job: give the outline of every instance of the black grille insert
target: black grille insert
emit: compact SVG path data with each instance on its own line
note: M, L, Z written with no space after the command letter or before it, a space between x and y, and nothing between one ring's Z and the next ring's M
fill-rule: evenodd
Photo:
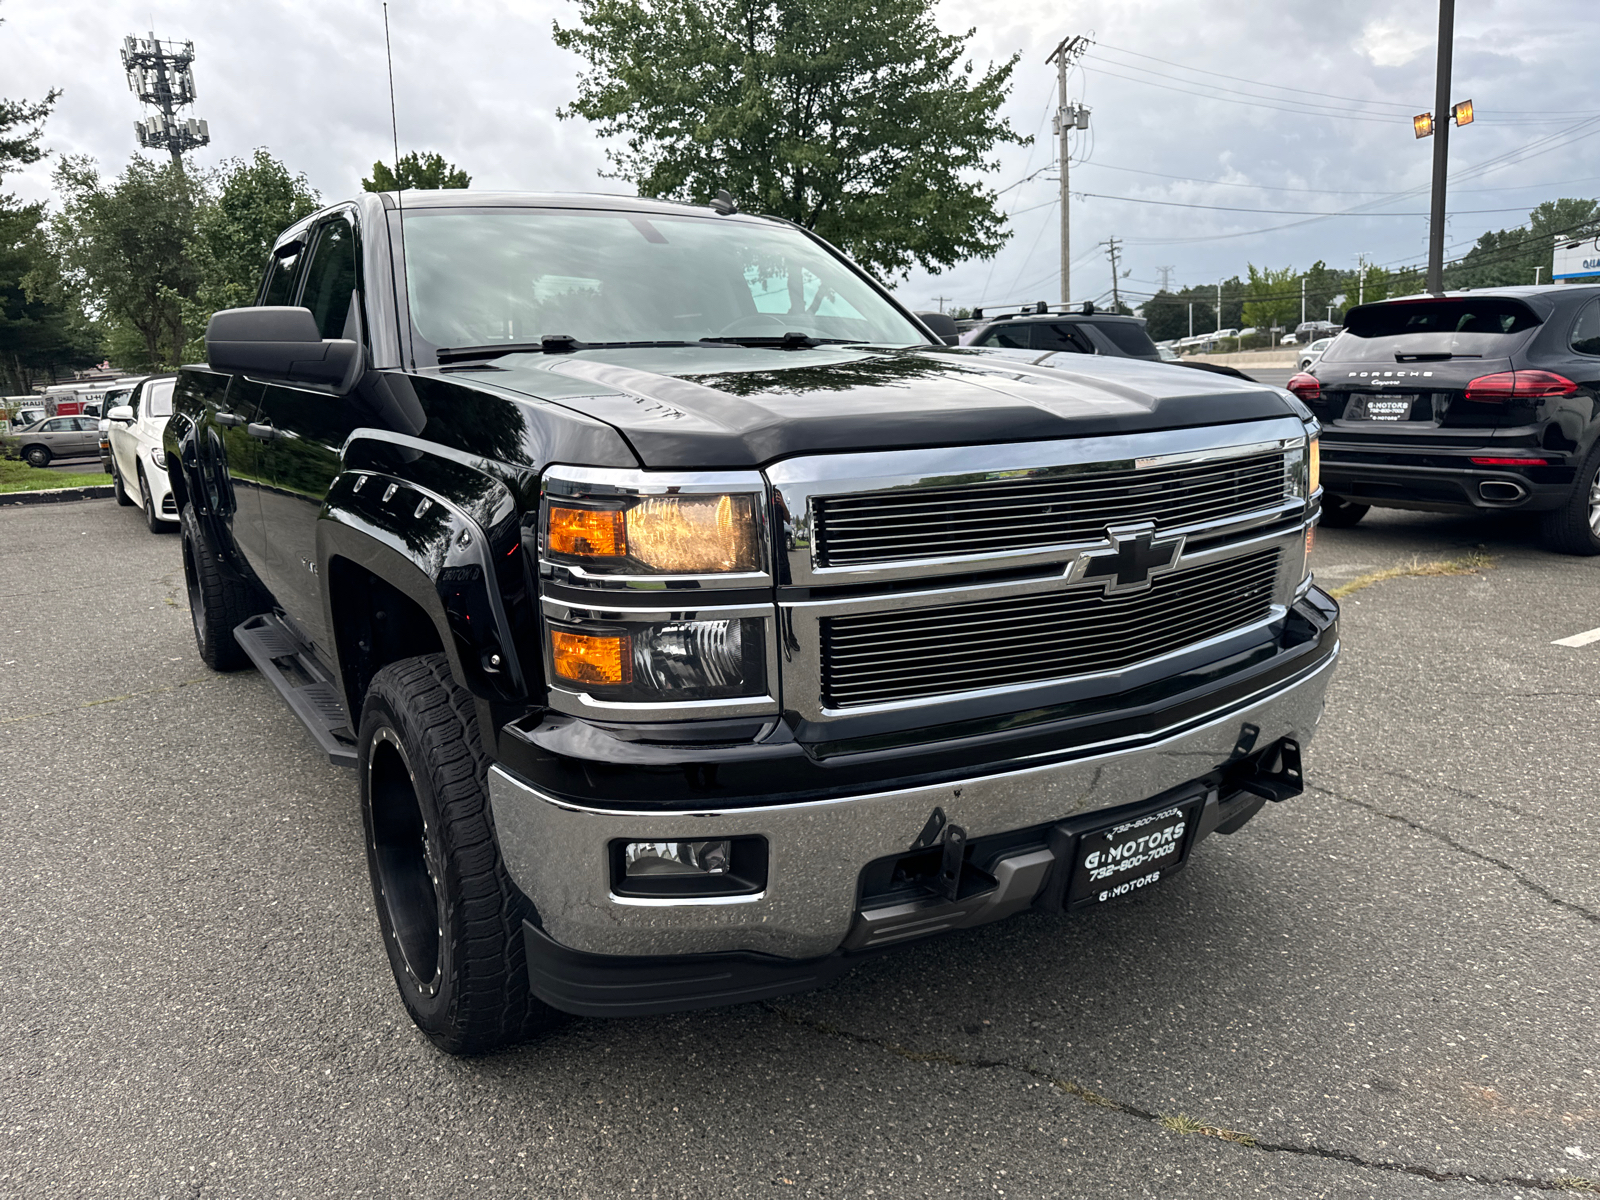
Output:
M1109 596L1093 586L985 601L825 618L821 623L823 702L831 708L922 698L975 689L1041 682L1118 669L1168 653L1263 619L1271 611L1280 553L1274 548L1161 576L1145 591Z
M1276 451L1243 457L1144 469L1087 467L1071 474L822 497L813 500L817 566L836 567L1027 549L1102 538L1107 525L1152 520L1160 530L1233 519L1283 503L1289 493L1285 454Z

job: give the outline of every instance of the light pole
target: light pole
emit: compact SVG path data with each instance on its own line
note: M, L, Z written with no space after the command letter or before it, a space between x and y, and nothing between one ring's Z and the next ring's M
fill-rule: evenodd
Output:
M1448 165L1448 130L1452 119L1459 127L1471 123L1475 117L1471 99L1452 106L1449 101L1453 45L1454 0L1440 0L1436 76L1436 99L1433 111L1413 117L1414 134L1418 138L1434 136L1428 260L1426 287L1431 294L1443 293L1443 263Z

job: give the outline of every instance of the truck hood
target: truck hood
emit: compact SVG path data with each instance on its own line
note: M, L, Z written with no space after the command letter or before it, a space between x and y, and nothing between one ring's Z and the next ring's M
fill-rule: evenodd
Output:
M1279 389L1156 362L1072 354L1044 355L952 347L879 348L825 346L807 350L726 347L684 347L594 350L562 355L516 354L480 366L446 368L454 381L472 380L581 412L618 430L646 468L748 468L796 454L1011 442L1158 430L1282 417L1296 412L1292 399Z

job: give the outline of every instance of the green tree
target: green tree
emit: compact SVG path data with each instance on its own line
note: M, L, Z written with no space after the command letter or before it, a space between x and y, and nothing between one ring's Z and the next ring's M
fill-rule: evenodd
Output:
M470 187L471 178L464 171L449 163L438 153L419 154L412 151L400 157L398 183L394 171L386 164L380 161L373 164L372 176L361 180L363 190L369 192L395 191L402 188L420 190L463 189Z
M1506 286L1535 283L1536 274L1540 282L1550 282L1555 238L1559 236L1591 236L1600 231L1600 200L1562 198L1542 203L1531 211L1526 225L1510 229L1485 232L1461 260L1445 267L1445 285L1450 288Z
M195 304L205 280L204 265L198 252L200 211L207 199L203 181L192 178L175 164L158 165L136 155L117 179L102 181L91 158L63 158L54 175L62 209L52 220L53 240L62 263L64 285L80 292L109 324L125 326L136 333L144 349L139 362L122 364L150 368L177 364L194 331Z
M1299 303L1299 274L1291 267L1277 269L1257 267L1253 264L1247 264L1248 282L1241 316L1247 325L1265 331L1272 326L1292 328L1298 321Z
M320 196L303 174L294 175L264 148L256 149L249 160L233 159L224 162L209 182L217 189L214 198L201 206L197 220L198 252L202 255L205 278L200 297L208 311L254 304L267 259L277 236L290 225L320 208Z
M958 36L941 33L934 22L934 0L734 0L712 5L695 0L578 0L578 24L554 27L555 42L586 60L575 100L558 115L588 119L607 137L623 138L623 148L607 151L617 177L629 180L645 195L704 203L725 188L749 211L774 214L816 231L866 265L890 276L904 275L914 263L933 270L999 250L1009 234L995 194L974 177L997 166L992 153L1001 142L1027 143L998 113L1009 89L1016 56L975 76L971 62L962 62L974 30Z

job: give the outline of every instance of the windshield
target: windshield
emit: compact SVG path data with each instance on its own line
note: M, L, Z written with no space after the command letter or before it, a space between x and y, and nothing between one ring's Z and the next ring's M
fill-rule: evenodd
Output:
M1384 303L1352 309L1346 317L1346 329L1323 352L1324 362L1396 361L1411 357L1505 357L1523 341L1522 335L1540 325L1540 319L1522 302L1502 297L1487 296Z
M793 331L815 338L894 344L922 343L926 338L862 277L798 230L731 219L589 210L508 209L406 212L405 259L412 320L417 333L437 348L451 348L538 343L541 336L569 336L583 342L689 341L722 337L780 337Z

